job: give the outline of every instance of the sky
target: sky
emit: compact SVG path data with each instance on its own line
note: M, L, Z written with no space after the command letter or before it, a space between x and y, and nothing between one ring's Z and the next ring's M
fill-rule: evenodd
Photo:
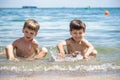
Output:
M0 0L0 8L21 8L23 6L36 6L40 8L42 8L46 7L44 8L49 7L47 8L54 7L52 8L57 7L76 7L74 8L79 7L89 7L87 6L94 7L120 7L120 0Z

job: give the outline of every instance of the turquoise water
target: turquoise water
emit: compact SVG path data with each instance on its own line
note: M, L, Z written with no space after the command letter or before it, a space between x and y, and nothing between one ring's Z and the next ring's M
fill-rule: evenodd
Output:
M19 74L22 72L26 73L27 72L32 72L31 74L35 72L41 72L46 72L53 71L54 74L58 71L64 71L60 73L63 74L67 71L67 74L71 74L72 70L73 71L75 76L77 73L86 72L98 72L103 73L101 72L115 73L120 75L120 8L92 8L88 9L80 8L42 8L32 9L12 8L1 8L0 11L0 51L2 51L6 45L10 44L16 39L23 36L22 29L25 20L29 19L33 19L37 20L40 24L40 29L38 34L36 37L39 43L40 47L44 47L43 46L48 48L49 52L45 59L43 60L27 61L23 60L20 62L13 62L6 60L6 59L5 55L0 55L0 75L10 75L12 71L13 72ZM87 28L85 38L89 41L94 45L98 52L97 58L87 61L76 58L67 57L64 61L60 62L55 59L58 53L56 46L57 43L70 37L69 30L69 24L72 19L81 19L86 24ZM104 15L104 10L108 10L110 13L108 16Z

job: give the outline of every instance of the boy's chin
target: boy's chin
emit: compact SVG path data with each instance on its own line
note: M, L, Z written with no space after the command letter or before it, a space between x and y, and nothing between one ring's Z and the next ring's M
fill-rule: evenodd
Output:
M80 42L82 40L75 40L75 42Z
M80 42L81 41L80 37L79 39L74 39L75 42Z
M33 39L29 38L25 38L26 41L31 41Z

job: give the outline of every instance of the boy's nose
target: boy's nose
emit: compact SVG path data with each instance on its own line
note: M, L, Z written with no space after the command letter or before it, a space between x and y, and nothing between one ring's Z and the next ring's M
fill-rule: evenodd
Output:
M30 37L30 34L28 32L27 37Z
M76 36L80 36L80 34L76 34Z

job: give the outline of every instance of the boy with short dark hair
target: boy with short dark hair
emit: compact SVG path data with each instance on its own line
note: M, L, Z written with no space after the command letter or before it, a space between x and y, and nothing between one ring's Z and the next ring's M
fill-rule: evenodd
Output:
M86 25L80 20L72 20L70 23L70 33L72 37L67 39L66 40L59 43L58 44L57 46L60 54L60 57L63 58L64 57L66 53L64 49L64 46L67 46L67 50L68 54L72 54L73 57L75 57L78 55L76 54L81 54L83 57L83 59L86 59L90 56L94 56L94 58L97 54L97 52L94 48L93 45L84 38L86 27Z

